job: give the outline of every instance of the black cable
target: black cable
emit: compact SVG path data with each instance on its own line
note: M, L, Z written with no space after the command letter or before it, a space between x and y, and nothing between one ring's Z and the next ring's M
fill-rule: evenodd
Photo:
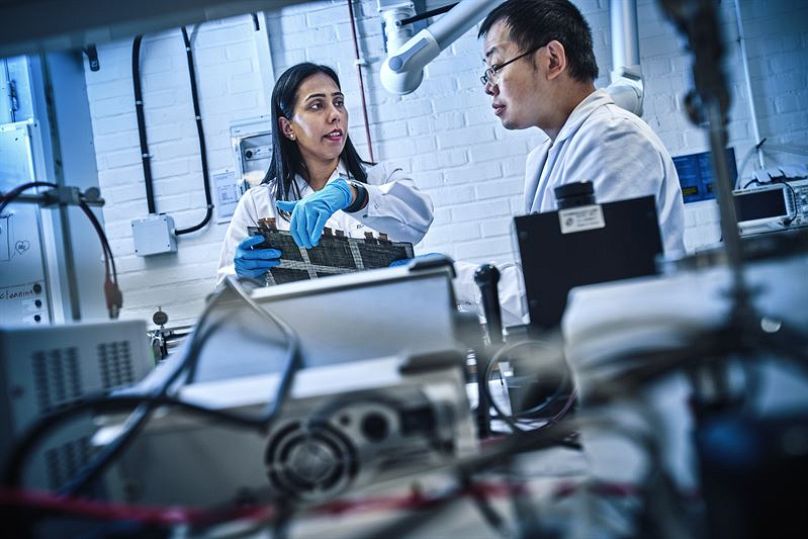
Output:
M136 115L142 162L146 192L146 197L149 214L156 214L152 173L150 163L151 156L149 153L146 131L140 72L140 52L142 35L138 35L134 38L132 50L132 73Z
M141 405L176 407L192 415L235 426L263 431L265 426L263 418L249 417L244 415L221 411L165 395L160 396L146 395L100 395L96 396L86 396L84 400L78 401L69 407L61 409L40 418L34 426L27 431L12 453L5 471L3 481L6 486L14 488L20 486L23 467L40 440L49 432L66 421L89 411L95 414L112 414L136 408Z
M460 480L462 486L464 490L469 492L474 505L483 519L489 526L492 530L504 538L508 538L510 534L505 522L505 518L500 515L494 508L483 490L475 488L471 477L462 473Z
M104 472L110 464L126 450L151 417L155 407L150 403L146 403L137 407L126 420L124 430L113 441L108 444L86 465L74 475L68 483L59 489L59 494L65 496L74 496L82 492ZM163 396L167 394L171 386L185 369L187 364L198 360L199 353L209 337L218 329L219 325L212 325L201 337L191 341L188 353L175 371L169 375L163 385L156 390L154 396Z
M410 536L442 514L463 498L463 490L457 486L453 486L440 495L428 501L426 507L420 508L386 525L380 527L360 536L353 536L357 539L382 539L399 538Z
M74 495L84 489L103 472L106 467L130 445L136 435L145 425L154 410L154 406L147 403L135 409L127 420L128 424L123 432L101 452L95 460L86 466L59 492L64 495ZM218 321L209 328L205 327L217 302L224 296L224 288L210 302L197 325L197 329L191 337L187 353L176 369L153 395L160 396L167 395L171 386L184 371L189 372L185 383L191 383L203 347L208 338L222 325L223 321ZM235 290L253 309L257 309L280 328L289 344L288 357L293 358L298 356L299 344L296 334L284 322L261 309L243 292L234 280L228 279L228 288ZM284 374L277 393L265 414L265 423L272 423L280 407L287 397L292 377L299 367L299 363L291 358L284 367Z
M105 300L110 319L117 319L123 304L123 296L118 285L117 270L113 254L107 238L102 226L88 206L84 201L80 201L79 205L85 215L91 223L101 243L104 256L106 276L105 274L104 290Z
M275 397L267 406L267 410L258 417L254 417L225 412L186 402L166 395L170 386L186 368L198 359L201 348L209 333L205 335L205 339L196 346L189 346L189 354L156 395L103 395L91 397L42 417L27 431L11 452L3 477L5 486L15 487L19 485L25 464L42 438L62 423L87 411L98 413L108 413L135 408L130 418L134 418L125 431L119 435L120 447L113 448L100 459L91 463L80 472L81 476L77 481L70 484L71 494L83 488L106 466L129 445L134 438L133 431L141 429L152 409L161 406L172 406L209 419L265 432L270 428L287 397L297 371L301 363L299 339L294 331L283 321L258 306L240 287L234 278L227 277L228 288L233 290L247 302L249 306L277 325L285 335L289 344L288 356ZM201 319L199 325L204 325L210 315L214 301L223 297L223 290L212 300ZM195 340L201 332L196 332L190 344L197 344Z
M570 425L556 424L552 428L532 431L519 431L502 442L481 454L462 459L452 465L461 477L470 476L479 471L501 464L503 460L508 460L514 455L529 450L535 450L558 446L559 441L570 435L573 431ZM462 500L465 490L460 486L456 485L445 490L443 494L429 501L426 506L387 525L359 537L362 539L383 539L408 536L441 515L456 502Z
M95 229L100 240L105 258L105 264L109 273L109 264L111 263L112 272L117 283L117 275L115 268L114 259L106 237L100 224L90 210L88 205L83 200L79 200L79 205L86 215ZM25 191L35 187L48 187L53 189L57 189L58 185L48 182L42 182L37 181L21 184L5 194L0 195L0 215L5 208Z
M399 21L398 26L403 26L407 25L441 14L445 13L449 11L457 5L457 3L452 3L447 5L415 15L411 17L402 19Z
M207 153L201 116L192 49L189 37L185 27L181 27L186 56L199 143L206 205L206 214L202 221L190 227L176 230L175 235L182 235L198 231L208 224L212 218L214 206L212 200L212 195L208 168ZM149 152L146 130L144 107L140 75L140 54L142 35L137 35L133 41L132 58L132 72L138 130L149 214L156 214L156 208L151 167L151 156Z
M116 284L118 283L117 274L117 270L113 254L106 235L99 221L89 207L84 201L80 201L79 205L91 223L97 234L103 250L108 255L111 268L111 272L112 278Z
M808 354L806 350L808 336L801 333L783 328L776 334L763 333L759 328L729 324L715 329L694 334L688 345L668 350L631 351L611 358L608 363L600 362L596 369L619 364L638 365L632 368L621 370L618 379L599 382L586 397L589 403L603 402L618 397L623 397L679 369L700 365L717 364L739 357L743 362L762 352L776 353L783 360L799 368L804 376L808 377ZM587 373L582 369L581 376L585 377Z
M207 153L203 127L202 122L199 101L192 48L188 34L184 26L181 29L186 52L186 56L196 124L199 142L200 154L206 205L206 214L202 221L195 225L184 229L179 229L175 231L178 236L197 231L204 227L212 219L214 204L213 206L208 168Z
M227 276L225 280L228 286L254 310L263 317L275 324L283 334L288 344L287 351L287 360L282 372L280 383L275 397L268 405L265 415L268 431L271 422L280 410L288 395L298 370L302 367L301 347L298 335L285 321L259 306L244 290L234 276Z
M36 187L44 187L57 188L57 185L49 182L43 182L36 181L32 182L28 182L14 188L0 196L0 215L10 203L21 195L26 190Z
M532 419L524 416L537 413L553 404L561 395L569 378L568 373L565 369L564 375L554 393L544 402L530 409L514 414L506 414L491 395L488 383L494 366L498 365L504 355L520 347L538 344L534 341L521 341L501 348L488 363L483 374L483 379L485 383L481 384L480 390L486 393L487 400L494 409L497 414L496 418L501 419L514 431L535 430L544 428L561 420L569 412L576 398L574 389L568 396L564 405L560 411L548 419L546 424L534 429L525 429L519 426L518 421Z
M102 226L84 200L80 199L78 205L90 222L95 230L101 244L104 258L105 272L105 280L103 288L108 311L111 319L116 319L122 306L122 295L118 286L117 273L113 254ZM56 190L58 185L48 182L28 182L12 189L9 193L2 196L2 203L0 203L0 214L6 206L28 189L36 187L48 187Z

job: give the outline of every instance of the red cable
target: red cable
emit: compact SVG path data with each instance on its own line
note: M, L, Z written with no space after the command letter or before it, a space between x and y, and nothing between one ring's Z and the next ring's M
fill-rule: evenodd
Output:
M180 506L162 507L116 503L73 497L63 497L47 492L1 488L0 493L0 507L19 507L109 521L134 521L146 524L169 526L182 524L201 525L211 525L237 520L261 521L273 519L277 513L274 507L268 504L217 510ZM425 494L416 491L406 495L334 500L306 510L313 514L342 514L358 512L425 509L444 500L447 495ZM500 483L480 482L456 492L448 497L468 496L476 494L498 497L514 494L524 494L528 491L525 485Z
M359 82L366 136L367 140L369 153L371 162L375 162L370 133L365 93L362 70L360 63L359 47L355 24L355 18L353 8L353 0L347 0L350 15L350 19L355 55L356 65Z

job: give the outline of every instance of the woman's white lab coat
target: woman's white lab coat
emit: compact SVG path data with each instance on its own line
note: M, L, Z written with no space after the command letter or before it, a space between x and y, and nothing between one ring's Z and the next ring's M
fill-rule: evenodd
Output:
M651 195L655 197L665 256L678 257L685 254L684 237L684 206L677 174L672 159L659 138L646 123L635 115L617 106L605 91L599 90L589 95L572 112L554 141L548 138L528 155L526 162L524 202L526 213L555 211L557 207L553 189L563 184L587 180L593 182L596 200L600 203ZM520 268L516 264L501 269L499 292L504 325L526 323L527 310ZM476 264L456 263L458 276L455 283L459 303L473 305L479 303L479 294L472 278Z
M433 205L429 196L416 188L415 182L399 169L389 169L384 163L366 168L368 182L364 186L368 193L368 202L365 208L353 213L338 211L330 217L325 226L335 230L343 230L348 237L362 238L366 232L384 233L393 241L417 243L424 237L433 220ZM229 225L221 251L216 282L221 282L226 275L235 274L233 258L239 243L248 236L248 227L255 227L260 218L276 218L275 201L268 185L262 184L247 191L240 200ZM302 177L297 175L296 180L303 199L314 192ZM332 181L341 175L347 177L346 169L341 162L328 181ZM289 221L277 217L276 226L281 230L289 230Z

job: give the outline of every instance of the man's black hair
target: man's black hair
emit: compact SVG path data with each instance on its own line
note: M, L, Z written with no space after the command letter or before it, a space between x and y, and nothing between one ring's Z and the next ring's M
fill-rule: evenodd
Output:
M486 35L493 25L502 19L509 28L511 39L524 51L535 50L556 39L564 46L569 64L569 71L572 78L580 82L592 82L598 77L598 68L594 54L590 27L577 7L568 0L508 0L490 12L483 22L477 37Z

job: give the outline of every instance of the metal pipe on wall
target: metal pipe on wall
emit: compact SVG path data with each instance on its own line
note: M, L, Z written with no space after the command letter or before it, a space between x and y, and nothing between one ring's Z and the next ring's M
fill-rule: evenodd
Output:
M749 64L744 31L742 20L742 14L739 0L735 0L735 8L736 20L738 35L738 42L744 74L744 83L746 90L751 120L752 130L759 166L761 169L765 168L765 162L761 145L761 139L757 117L756 108L753 95L749 68ZM743 171L742 169L739 173L739 179Z
M355 55L355 61L360 89L360 94L361 98L366 138L368 146L368 151L371 163L375 161L372 142L370 132L367 105L363 78L362 67L365 62L360 56L359 45L356 29L357 22L354 14L353 5L353 0L347 0L349 12L351 29Z
M609 9L610 19L612 63L613 72L623 67L636 67L639 71L640 59L636 0L611 0Z

